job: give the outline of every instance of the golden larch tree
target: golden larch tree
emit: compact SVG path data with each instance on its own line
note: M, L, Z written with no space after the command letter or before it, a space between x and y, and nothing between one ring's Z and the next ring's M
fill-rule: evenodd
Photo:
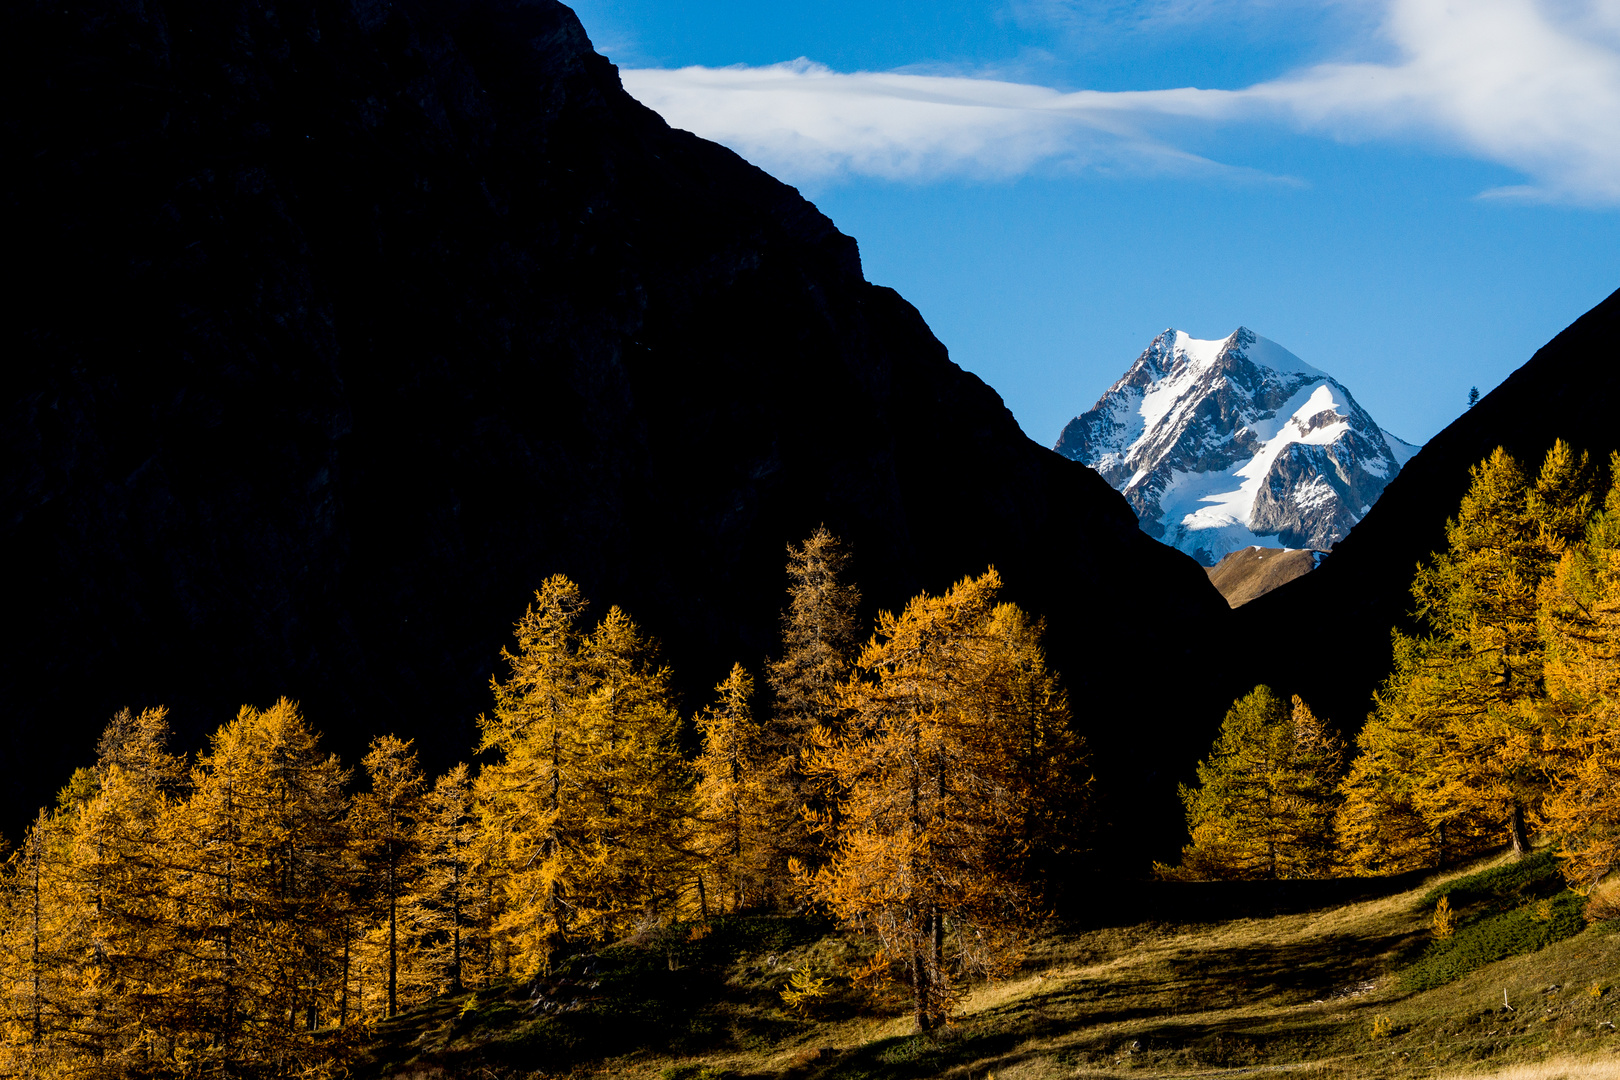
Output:
M412 922L424 929L422 964L433 992L459 992L465 987L471 958L482 954L481 936L489 932L482 910L484 891L479 876L479 825L473 779L466 764L458 764L438 778L426 795L418 835L422 872L417 888L409 897Z
M68 882L68 847L66 825L60 815L41 810L7 863L0 898L0 1071L9 1076L46 1078L70 1075L82 1061L84 1048L78 1036L82 983L79 968L82 912L72 905Z
M1593 477L1587 458L1557 441L1533 479L1501 448L1472 469L1470 489L1446 527L1447 547L1419 568L1412 587L1418 615L1430 633L1414 639L1397 634L1395 670L1380 691L1363 737L1383 754L1355 764L1347 787L1342 835L1349 845L1345 858L1352 866L1397 871L1423 864L1417 859L1465 857L1504 835L1521 855L1528 850L1527 815L1545 794L1543 644L1538 625L1538 589L1571 544L1580 541L1591 512ZM1408 859L1400 862L1381 838L1381 821L1394 833L1410 832L1414 817L1422 821L1430 839L1402 844ZM1386 774L1391 766L1412 769L1404 778Z
M366 892L374 923L375 953L386 979L386 1016L398 1015L401 944L407 957L414 957L420 946L423 927L408 917L405 938L401 943L400 920L402 902L414 891L424 870L419 832L425 813L426 780L409 742L388 734L374 739L361 763L370 788L353 799L350 826L352 843L365 873Z
M94 789L63 823L70 833L65 884L68 904L80 913L84 947L81 1040L101 1076L138 1075L174 1067L167 1052L179 1019L171 1013L172 958L180 946L169 892L172 873L162 825L184 783L184 760L168 751L169 733L166 710L157 707L136 713L124 709L112 719L99 740Z
M798 866L804 886L842 921L875 933L880 949L876 971L900 969L911 983L917 1028L929 1032L944 1022L960 992L962 975L1003 971L1017 956L1016 934L1033 909L1034 897L1025 875L1032 823L1042 820L1041 803L1053 794L1032 784L1032 757L1044 757L1063 785L1084 785L1084 753L1069 724L1067 704L1038 647L1040 628L1013 605L997 603L1001 580L993 569L978 578L962 580L940 597L918 596L898 615L880 614L877 633L858 658L858 676L841 688L838 705L849 720L841 729L819 728L809 766L831 789L843 792L835 811L815 819L834 847L828 862L813 873Z
M787 855L782 851L784 832L801 824L784 776L793 763L773 747L767 731L754 719L754 680L739 663L715 689L719 700L699 714L697 722L703 748L695 764L697 778L694 838L699 861L700 906L706 918L710 909L732 911L763 902L778 894ZM705 876L718 887L712 894L705 884Z
M843 543L822 524L801 544L787 546L788 606L781 614L782 655L767 666L766 679L772 698L768 749L785 760L780 779L786 790L780 801L825 814L834 808L839 791L818 787L806 764L818 731L836 731L841 723L839 688L847 681L860 648L859 591L848 579L851 556ZM796 817L786 824L778 842L783 858L793 857L817 865L824 854L803 821Z
M1546 650L1545 765L1553 780L1540 817L1545 828L1559 839L1558 850L1564 874L1575 888L1587 891L1620 865L1620 481L1620 455L1610 455L1611 484L1601 513L1592 521L1585 542L1566 549L1555 572L1541 584L1540 623Z
M673 706L668 670L658 662L656 649L624 612L613 607L589 633L580 633L584 604L574 583L558 575L544 584L517 629L519 651L503 653L511 669L507 680L494 682L496 706L492 715L481 718L482 749L498 752L501 761L485 769L490 812L503 815L505 907L501 918L517 970L528 973L544 969L555 951L570 940L609 940L638 925L652 925L674 912L682 884L693 881L685 832L690 815L689 775L677 749L679 718Z
M320 751L317 735L294 704L284 698L266 710L243 706L235 719L219 729L192 773L192 795L166 819L166 844L176 867L174 888L180 932L189 943L172 994L177 1012L191 1019L178 1051L192 1071L242 1076L272 1076L329 1068L335 1063L313 1032L331 1019L342 994L341 944L348 919L349 876L347 774L335 757Z
M1208 758L1198 764L1196 786L1181 786L1191 839L1178 869L1160 869L1167 876L1198 878L1295 878L1324 876L1334 867L1333 817L1338 801L1336 790L1344 756L1343 742L1296 694L1288 705L1269 687L1261 685L1236 702L1227 713Z

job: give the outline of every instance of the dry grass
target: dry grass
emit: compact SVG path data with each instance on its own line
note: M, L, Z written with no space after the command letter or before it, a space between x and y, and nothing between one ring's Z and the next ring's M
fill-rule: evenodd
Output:
M771 1045L741 1046L678 1058L645 1049L579 1070L655 1079L671 1069L684 1076L704 1068L743 1080L910 1080L927 1076L963 1080L1064 1080L1133 1074L1166 1079L1278 1075L1282 1077L1531 1080L1620 1078L1620 1038L1613 1027L1620 1014L1620 936L1600 926L1538 952L1498 962L1446 986L1416 994L1399 990L1397 973L1429 939L1432 908L1420 902L1427 890L1463 870L1352 903L1203 922L1166 920L1165 913L1219 910L1220 887L1165 892L1175 903L1143 906L1160 920L1087 929L1055 924L1034 940L1024 968L1014 978L975 988L964 1000L957 1024L937 1042L918 1041L901 1011L821 1020ZM824 949L825 942L802 947L803 958Z
M1561 1057L1538 1063L1512 1066L1501 1070L1486 1072L1452 1073L1446 1074L1444 1080L1620 1080L1620 1061L1593 1059L1579 1060Z
M960 1080L1105 1076L1122 1072L1168 1077L1264 1074L1347 1077L1435 1076L1475 1058L1510 1063L1564 1046L1594 1047L1610 1040L1605 1023L1615 995L1592 990L1620 968L1618 942L1591 932L1532 955L1506 960L1449 986L1421 994L1402 994L1394 974L1427 939L1430 911L1418 901L1432 887L1466 871L1456 871L1382 897L1325 909L1190 925L1144 925L1079 933L1055 931L1038 942L1021 977L980 988L966 999L960 1027L961 1052L935 1075ZM1496 1017L1503 988L1517 1004ZM997 1045L994 1053L974 1054L974 1044ZM1546 992L1552 983L1568 984L1570 991Z

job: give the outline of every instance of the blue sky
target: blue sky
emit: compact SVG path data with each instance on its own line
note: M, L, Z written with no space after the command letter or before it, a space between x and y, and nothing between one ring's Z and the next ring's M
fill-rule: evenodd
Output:
M917 306L957 362L997 388L1029 436L1050 446L1067 419L1090 406L1158 331L1170 326L1215 338L1245 324L1340 378L1383 426L1408 440L1425 441L1459 413L1471 384L1487 392L1564 326L1620 284L1620 0L1096 0L948 0L778 5L717 0L582 0L574 5L598 49L622 67L627 87L677 125L721 141L802 191L860 244L868 279L897 289Z

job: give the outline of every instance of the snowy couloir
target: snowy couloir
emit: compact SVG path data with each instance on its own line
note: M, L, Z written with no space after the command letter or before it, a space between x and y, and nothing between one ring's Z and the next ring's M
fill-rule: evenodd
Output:
M1230 552L1250 546L1328 550L1358 522L1417 448L1383 431L1340 383L1271 341L1241 327L1222 341L1199 340L1173 328L1159 335L1093 407L1067 424L1054 449L1091 467L1129 499L1145 532L1211 566Z

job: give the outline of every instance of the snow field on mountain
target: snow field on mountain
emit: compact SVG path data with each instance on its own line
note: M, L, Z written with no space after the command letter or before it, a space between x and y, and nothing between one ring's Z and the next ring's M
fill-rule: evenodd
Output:
M1227 553L1249 546L1287 548L1276 536L1260 536L1249 528L1255 501L1278 456L1292 444L1332 445L1348 430L1348 403L1342 393L1336 394L1331 384L1322 381L1302 387L1275 416L1246 426L1262 443L1256 455L1233 468L1217 473L1177 472L1159 500L1167 530L1166 539L1179 548L1183 538L1194 547L1209 552L1216 562ZM1337 497L1331 486L1317 478L1295 492L1295 501L1305 506L1320 505ZM1331 410L1337 420L1312 427L1308 422Z
M1279 345L1242 327L1222 340L1204 340L1172 328L1159 335L1092 408L1067 425L1055 449L1094 468L1128 498L1147 532L1211 565L1227 553L1249 546L1329 548L1363 516L1386 484L1418 449L1383 431L1336 380Z

